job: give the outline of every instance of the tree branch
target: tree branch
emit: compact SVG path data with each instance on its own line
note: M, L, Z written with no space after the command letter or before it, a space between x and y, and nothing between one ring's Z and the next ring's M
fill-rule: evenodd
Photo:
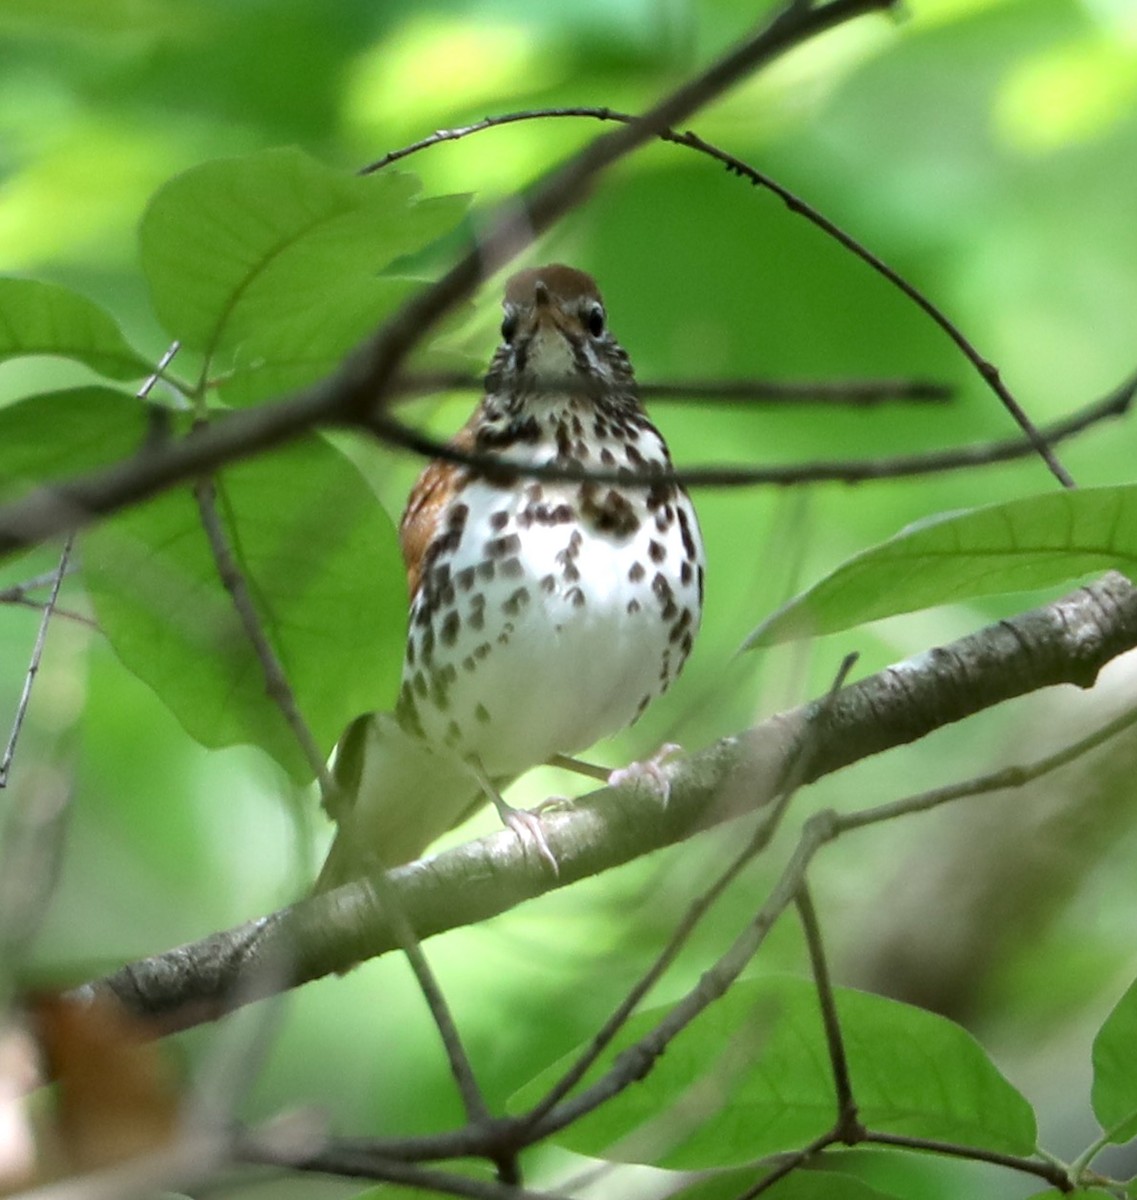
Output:
M389 877L408 919L421 938L488 918L536 896L606 870L769 803L806 738L811 748L803 781L807 783L877 752L916 740L931 731L1016 696L1065 682L1088 689L1105 662L1137 645L1137 591L1114 572L1060 600L894 666L825 698L777 715L736 736L729 737L669 768L672 795L666 808L634 788L600 790L542 818L547 838L561 868L557 877L508 830L389 872ZM188 945L132 963L88 987L110 989L130 1010L171 1031L214 1019L258 994L241 982L258 979L258 964L266 960L292 964L285 986L295 986L391 950L399 943L368 882L362 880Z
M850 483L941 473L1014 460L1035 454L1035 444L1026 438L1014 438L919 454L874 459L834 460L773 465L716 465L687 467L650 476L638 483L625 469L603 469L555 465L517 464L516 470L528 478L556 481L587 481L647 487L664 480L688 487L733 488L760 485L790 486L830 481ZM370 431L387 444L430 458L476 467L500 469L510 461L499 455L466 450L409 426L385 411L372 416ZM1102 421L1127 414L1137 393L1137 375L1130 377L1106 395L1037 432L1048 445L1055 445Z
M833 0L808 10L792 4L776 13L769 23L659 101L644 117L598 137L529 190L499 205L486 223L487 236L438 281L412 297L332 377L281 402L230 414L193 435L156 445L131 459L35 491L0 508L0 558L89 523L233 461L270 449L320 424L363 425L385 401L406 357L452 308L469 296L486 273L499 269L581 200L601 173L670 126L685 119L764 64L826 30L868 13L893 9L899 0Z
M875 407L888 402L944 403L953 399L953 390L947 385L917 378L783 380L761 379L690 379L649 382L638 381L636 390L641 399L652 402L698 400L708 404L771 404L777 407L823 404L860 408ZM392 384L392 397L401 400L443 391L483 392L485 386L484 377L457 372L434 372L409 375ZM555 394L579 384L572 380L555 380L547 385L536 381L530 385L533 392Z

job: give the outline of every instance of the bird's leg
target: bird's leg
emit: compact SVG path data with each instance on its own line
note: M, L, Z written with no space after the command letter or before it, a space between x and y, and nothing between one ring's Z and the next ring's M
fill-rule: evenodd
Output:
M631 763L626 767L615 769L607 775L608 786L618 787L630 784L643 783L658 795L661 801L665 806L670 796L670 781L664 770L665 763L682 749L678 743L664 743L649 759Z
M554 874L559 874L559 865L548 844L537 813L514 807L505 800L478 762L468 761L469 768L488 799L492 802L503 824L524 841L527 836L532 839L541 855L552 867Z
M594 764L567 755L555 754L547 760L547 765L566 770L607 783L611 772L609 768Z

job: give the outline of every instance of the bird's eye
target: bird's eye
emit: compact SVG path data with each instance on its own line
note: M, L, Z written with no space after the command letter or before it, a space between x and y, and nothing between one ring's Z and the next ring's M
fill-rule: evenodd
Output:
M603 334L605 326L605 317L603 307L599 304L593 304L588 310L586 314L586 322L588 330L592 337L598 338Z
M518 320L515 313L508 312L503 319L501 327L501 334L502 338L505 343L511 343L517 330Z

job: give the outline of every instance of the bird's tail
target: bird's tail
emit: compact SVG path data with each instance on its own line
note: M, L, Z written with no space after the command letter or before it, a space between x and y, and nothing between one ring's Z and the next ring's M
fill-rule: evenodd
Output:
M382 866L389 869L420 857L429 845L479 807L486 800L479 786L462 762L435 753L420 740L405 732L391 714L381 713L359 718L348 730L336 751L335 776L343 797L336 818L340 827L313 888L316 893L327 891Z

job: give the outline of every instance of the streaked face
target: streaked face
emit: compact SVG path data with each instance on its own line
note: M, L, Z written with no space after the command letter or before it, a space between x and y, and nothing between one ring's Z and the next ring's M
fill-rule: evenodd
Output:
M614 368L624 356L608 332L603 302L594 281L586 274L566 266L555 264L518 273L508 283L503 306L502 343L497 355L506 370L546 381L568 380L580 374L613 382L620 376Z

